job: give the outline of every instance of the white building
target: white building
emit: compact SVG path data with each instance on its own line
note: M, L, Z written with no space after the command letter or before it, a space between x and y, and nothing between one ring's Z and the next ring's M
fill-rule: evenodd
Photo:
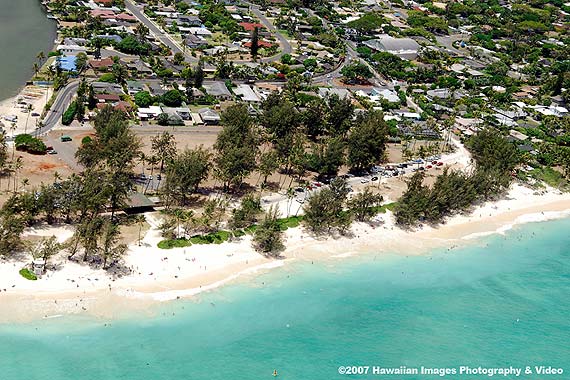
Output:
M378 38L366 41L363 44L376 51L384 51L395 55L403 59L412 60L416 58L420 47L417 42L410 38L395 38L386 34L378 35Z

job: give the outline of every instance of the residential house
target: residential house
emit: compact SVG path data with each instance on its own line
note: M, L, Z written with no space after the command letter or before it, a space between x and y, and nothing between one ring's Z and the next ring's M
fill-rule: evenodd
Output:
M215 97L220 100L232 100L232 95L226 86L224 82L218 81L203 83L203 86L207 94Z
M219 114L215 111L211 109L207 108L204 108L199 110L199 114L204 124L211 125L218 125L220 122L221 118Z
M92 82L91 84L93 88L95 93L120 94L118 95L124 94L124 92L122 86L118 84L113 83L101 82Z
M233 90L234 94L243 101L250 103L261 103L263 97L255 89L250 86L246 84L240 84L235 88Z
M189 34L185 39L185 44L189 47L193 49L204 47L208 45L208 42L203 38L197 35L191 34Z
M384 51L395 55L403 59L412 60L417 57L420 47L417 42L410 38L396 38L383 33L375 39L365 41L364 45L376 51Z
M137 117L141 120L145 120L156 119L162 112L162 111L161 107L157 106L151 106L147 108L139 108L137 112Z
M113 59L109 57L107 58L101 59L97 59L89 60L88 64L93 70L98 71L107 71L111 69L114 63Z
M141 82L135 81L126 81L128 94L131 95L133 95L141 91L144 91L144 86Z
M153 73L152 69L146 63L139 59L135 60L135 61L127 63L126 65L129 71L133 72L131 73L136 73L144 75L152 75Z
M341 88L332 88L320 87L318 90L318 94L321 98L325 98L333 95L337 95L340 99L344 99L345 98L350 97L350 93L348 90Z

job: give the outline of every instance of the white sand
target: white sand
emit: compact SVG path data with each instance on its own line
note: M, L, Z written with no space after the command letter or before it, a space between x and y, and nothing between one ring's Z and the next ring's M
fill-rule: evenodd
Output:
M0 127L3 127L8 136L16 135L24 133L33 133L36 127L36 121L40 118L31 116L32 113L37 113L41 115L47 101L52 95L52 88L48 88L29 85L22 89L18 95L0 102ZM11 116L17 116L17 120L14 124L4 118ZM27 104L32 106L28 113L22 111L27 108ZM26 103L22 105L19 101Z
M242 278L299 260L319 261L328 260L341 260L352 255L385 252L399 253L407 255L421 254L435 247L453 247L470 242L473 238L493 233L502 233L516 224L570 216L570 195L551 190L542 195L522 186L514 186L506 199L495 203L488 203L478 208L469 216L456 216L438 228L425 227L419 231L409 232L395 227L391 212L381 216L383 223L375 227L356 222L352 228L352 237L313 238L300 228L286 231L287 247L284 260L268 260L251 249L251 238L247 236L238 241L219 245L194 245L190 247L167 250L158 249L156 245L161 239L155 214L146 214L151 227L140 245L132 246L124 262L133 269L134 274L114 280L102 270L66 262L62 269L49 273L37 281L29 281L19 276L18 271L26 262L0 262L0 298L4 307L0 307L0 320L26 319L39 316L86 312L105 317L113 317L119 314L121 308L144 308L150 303L192 296ZM63 241L71 235L70 228L60 228L35 230L26 233L44 236L54 234Z

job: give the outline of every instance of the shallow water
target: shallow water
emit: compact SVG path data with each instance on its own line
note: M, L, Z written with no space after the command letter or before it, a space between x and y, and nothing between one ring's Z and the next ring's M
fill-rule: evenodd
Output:
M570 369L570 302L570 219L518 226L506 234L479 239L467 248L438 251L423 257L369 255L324 265L300 264L277 270L255 279L253 283L229 286L201 296L197 301L178 301L161 306L154 318L133 317L127 320L109 322L79 317L68 317L21 325L0 326L0 378L4 380L29 379L209 379L269 379L274 369L279 370L279 379L435 379L439 376L341 376L337 367L349 365L428 367L482 366L486 367L551 365L566 368L565 377ZM488 375L447 377L484 380ZM520 379L534 379L538 377L523 374Z
M40 6L40 0L0 0L0 101L15 95L18 90L33 76L33 65L39 52L43 51L46 56L53 47L56 36L56 25L54 21L48 19Z

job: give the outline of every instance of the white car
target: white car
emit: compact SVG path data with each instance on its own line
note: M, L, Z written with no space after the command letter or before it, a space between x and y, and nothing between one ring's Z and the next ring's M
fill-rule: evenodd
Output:
M367 183L371 181L367 178L362 178L360 182L364 184L365 183Z

